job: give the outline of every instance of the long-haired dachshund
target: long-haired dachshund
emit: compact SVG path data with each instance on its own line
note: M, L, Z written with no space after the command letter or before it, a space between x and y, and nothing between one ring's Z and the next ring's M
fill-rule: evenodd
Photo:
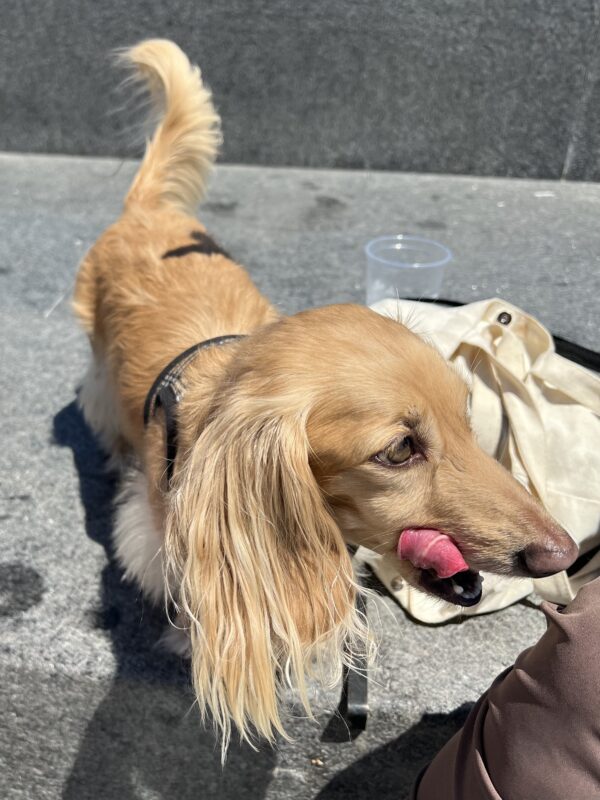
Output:
M337 677L344 653L368 636L355 604L357 589L346 544L365 545L379 553L397 553L405 580L442 599L464 605L476 604L482 594L479 570L538 578L568 567L577 551L571 538L503 468L479 448L469 426L467 385L436 351L403 325L358 305L332 305L283 318L253 284L247 273L206 232L193 215L220 143L219 119L198 70L172 42L152 39L128 50L124 57L161 105L163 114L125 201L122 217L103 234L81 262L73 304L91 343L93 358L79 397L85 417L110 454L133 454L140 468L125 482L115 521L114 546L128 578L136 580L150 599L168 603L189 640L194 686L202 713L210 712L228 742L233 722L243 737L283 733L278 696L283 684L294 686L308 709L306 675L329 669Z

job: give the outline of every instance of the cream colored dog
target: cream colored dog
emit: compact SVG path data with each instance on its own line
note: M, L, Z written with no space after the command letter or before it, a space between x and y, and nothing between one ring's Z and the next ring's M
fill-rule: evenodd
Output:
M511 476L477 446L469 426L466 385L435 351L402 325L357 305L337 305L281 317L241 268L210 238L192 214L201 196L220 141L219 120L199 73L173 43L147 40L125 54L165 110L127 197L121 218L103 234L84 259L77 280L74 307L91 341L93 359L81 393L82 412L111 454L135 453L140 470L123 490L114 532L117 554L126 572L154 601L166 601L190 636L193 679L201 712L209 711L228 742L232 721L244 737L283 732L277 692L284 682L294 686L308 709L305 674L326 671L337 678L344 652L365 641L366 630L355 608L356 587L346 543L363 544L380 553L397 552L405 579L438 597L467 606L477 602L482 590L477 570L537 576L566 568L576 556L575 544ZM444 566L440 541L450 554Z

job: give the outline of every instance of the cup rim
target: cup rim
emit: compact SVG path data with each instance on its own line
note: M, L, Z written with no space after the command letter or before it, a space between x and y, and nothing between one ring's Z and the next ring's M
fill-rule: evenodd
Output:
M451 250L447 247L439 242L423 237L405 234L399 234L388 236L381 236L371 240L365 245L365 252L368 258L388 266L404 268L410 268L421 269L439 267L448 263L453 257ZM397 241L400 240L418 242L423 244L432 245L440 249L444 254L443 258L436 261L428 262L424 264L416 264L407 262L393 261L382 257L372 251L373 247L380 243L385 242Z

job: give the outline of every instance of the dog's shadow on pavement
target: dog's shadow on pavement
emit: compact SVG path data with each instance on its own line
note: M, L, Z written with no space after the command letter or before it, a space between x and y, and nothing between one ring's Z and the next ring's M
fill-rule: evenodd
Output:
M81 740L76 758L63 792L63 800L130 800L144 798L166 800L250 798L258 800L265 795L276 760L275 752L266 745L257 752L232 740L225 767L221 766L220 745L210 729L201 726L190 685L190 676L185 662L156 646L167 624L164 612L152 608L142 600L138 588L122 581L122 571L114 560L112 546L113 505L118 486L118 477L107 470L106 458L86 424L76 403L72 402L55 415L53 432L56 444L71 448L79 479L81 500L84 507L87 536L105 548L108 562L103 570L98 608L90 611L88 624L105 631L110 638L116 662L113 683L91 719Z
M407 797L417 776L443 746L464 725L472 704L466 703L450 713L427 713L413 726L397 738L370 752L336 774L324 788L316 795L315 800L364 800L371 797L380 800L402 800ZM444 797L442 786L440 797Z

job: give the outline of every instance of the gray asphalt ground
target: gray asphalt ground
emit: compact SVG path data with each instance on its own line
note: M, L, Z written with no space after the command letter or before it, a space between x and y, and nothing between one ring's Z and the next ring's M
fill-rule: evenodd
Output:
M289 724L294 741L255 751L234 744L224 770L211 732L201 730L192 703L185 665L156 648L164 620L143 604L136 589L122 582L120 571L110 559L111 500L116 486L104 469L104 459L75 407L75 391L87 361L88 347L71 314L68 302L78 261L103 228L116 218L135 163L110 160L9 155L0 157L0 262L2 333L0 624L0 797L8 800L103 799L186 800L194 798L280 798L404 798L415 774L464 719L466 708L545 626L537 608L522 603L499 613L433 629L413 623L389 598L381 597L369 605L382 644L370 685L371 713L367 730L349 742L334 715L340 691L315 692L315 722L291 710ZM257 283L286 313L329 302L362 301L364 294L362 246L371 236L396 232L420 233L444 241L456 254L443 293L465 301L500 295L535 314L556 333L598 349L598 298L600 294L600 185L380 173L225 167L218 170L200 216L220 243L246 265Z

